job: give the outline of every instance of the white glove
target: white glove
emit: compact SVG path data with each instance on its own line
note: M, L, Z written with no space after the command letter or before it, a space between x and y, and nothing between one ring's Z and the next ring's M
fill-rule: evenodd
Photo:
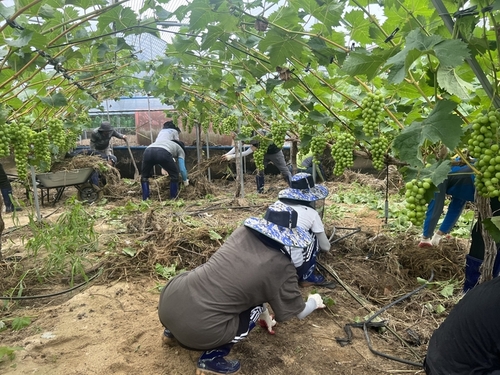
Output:
M261 314L259 317L259 320L264 321L267 329L270 334L274 334L274 330L272 328L276 325L276 321L270 316L269 312L270 311L266 308Z
M438 246L443 236L438 234L439 233L435 233L432 238L431 240L431 244L434 246Z
M184 186L189 186L189 179L188 179L184 181L183 182Z
M235 158L235 154L230 154L228 155L223 155L224 159L228 161L233 160Z
M323 301L322 297L318 294L309 294L308 296L308 300L311 299L315 300L316 304L316 309L321 309L326 307L326 306Z

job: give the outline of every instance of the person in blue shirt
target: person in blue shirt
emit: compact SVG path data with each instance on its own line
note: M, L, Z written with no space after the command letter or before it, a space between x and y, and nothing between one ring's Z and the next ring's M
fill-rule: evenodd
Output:
M438 186L433 198L429 204L424 222L422 238L418 245L420 247L430 247L438 245L442 237L449 234L458 220L467 202L473 202L475 190L474 183L474 174L471 168L467 165L458 165L452 167L447 179ZM438 231L434 233L436 227L444 209L445 200L447 195L451 196L451 201L445 216L440 226Z

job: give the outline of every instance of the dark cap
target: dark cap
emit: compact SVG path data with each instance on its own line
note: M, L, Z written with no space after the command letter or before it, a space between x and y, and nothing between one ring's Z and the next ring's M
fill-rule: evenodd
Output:
M104 132L112 131L113 129L109 121L103 121L97 131Z

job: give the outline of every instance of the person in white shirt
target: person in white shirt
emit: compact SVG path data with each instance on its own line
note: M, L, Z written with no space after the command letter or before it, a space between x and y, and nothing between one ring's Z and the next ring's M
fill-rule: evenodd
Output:
M301 248L292 248L290 252L292 260L296 268L299 279L299 284L304 287L313 285L335 287L331 281L327 281L323 276L314 272L316 268L316 260L318 251L329 251L331 246L328 238L326 235L322 219L317 209L324 207L324 200L328 194L328 190L326 186L322 185L315 185L312 175L307 173L298 173L291 177L291 187L280 191L278 196L280 201L292 207L298 214L298 226L306 230L311 234L313 241L307 247Z

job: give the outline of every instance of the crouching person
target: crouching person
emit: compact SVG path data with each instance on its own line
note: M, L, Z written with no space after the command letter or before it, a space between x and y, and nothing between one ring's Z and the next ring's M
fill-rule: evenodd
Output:
M426 358L424 364L426 375L500 375L500 324L498 324L500 300L500 276L492 280L482 283L468 291L450 312L448 316L440 326L433 334L429 342Z
M198 360L196 375L219 374L234 374L240 370L239 360L226 359L233 345L244 339L255 326L259 318L265 320L269 330L275 324L264 307L265 302L269 303L275 315L276 321L285 321L295 317L302 319L316 309L326 307L318 294L310 295L305 303L298 285L297 274L286 247L305 247L310 241L309 233L297 226L297 212L279 201L268 207L264 218L248 218L241 227L237 228L225 242L206 263L189 272L183 273L173 278L162 290L158 309L160 321L165 328L164 333L165 341L177 340L181 345L189 349L204 351Z

